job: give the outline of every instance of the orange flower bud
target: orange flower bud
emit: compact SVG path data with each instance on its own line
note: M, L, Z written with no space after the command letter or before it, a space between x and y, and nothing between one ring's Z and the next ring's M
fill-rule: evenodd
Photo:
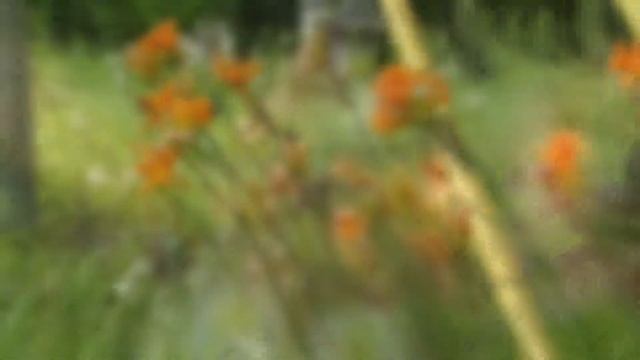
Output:
M368 220L362 213L350 208L342 208L333 213L333 234L335 242L335 249L341 261L349 270L355 274L369 276L376 270L376 251L367 237L368 233Z
M238 90L245 90L254 79L259 75L261 70L259 63L254 60L249 60L243 61L220 57L215 59L213 63L213 73L225 84Z
M570 130L564 130L555 133L550 136L543 145L540 152L539 164L543 182L548 189L559 194L567 195L575 190L579 187L581 179L581 161L585 151L585 143L580 133Z
M333 233L336 240L343 242L355 242L363 240L366 236L368 231L368 223L366 218L361 213L349 208L343 208L335 212L333 218Z
M623 87L630 87L637 86L640 79L640 43L630 44L631 45L619 44L615 45L609 59L609 69L616 74L617 74Z
M149 150L144 155L142 160L138 166L138 170L140 174L144 179L145 183L145 188L152 190L161 187L169 186L173 181L174 177L174 170L178 157L178 153L176 149L170 146L163 146Z

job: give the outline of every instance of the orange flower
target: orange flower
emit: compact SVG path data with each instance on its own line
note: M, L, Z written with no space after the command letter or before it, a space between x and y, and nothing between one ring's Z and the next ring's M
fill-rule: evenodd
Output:
M175 53L178 51L179 39L179 34L176 21L172 19L169 19L157 25L144 36L142 40L146 47L160 53L166 53L164 54Z
M570 130L563 130L551 135L547 140L542 147L540 155L540 168L544 183L550 190L565 193L570 190L574 190L579 186L581 169L580 162L585 150L585 144L583 138L578 132Z
M376 110L372 118L371 124L373 131L380 135L387 135L392 133L403 126L407 123L407 117L401 112L392 107L388 106L379 106Z
M368 230L368 223L366 218L361 213L349 208L343 208L335 212L333 218L333 233L336 240L343 242L357 242L362 240L366 237Z
M144 155L142 160L138 166L138 171L145 181L145 188L152 190L160 187L164 187L169 185L173 182L175 165L178 158L178 152L173 146L162 146L147 151Z
M395 65L383 70L378 77L375 83L375 90L379 104L399 108L406 108L416 103L421 103L434 107L449 104L449 90L447 85L439 75L433 72L422 71L418 71L399 65Z
M159 124L170 111L177 96L177 88L174 83L170 83L157 90L145 96L141 100L141 105L148 117L151 124Z
M177 23L173 20L168 20L161 23L144 35L129 48L126 55L126 59L129 66L133 71L144 77L148 78L156 76L162 67L170 57L177 54L179 42L179 33L177 29Z
M190 95L189 83L182 83L173 81L166 84L157 90L150 93L143 97L140 102L141 106L145 112L151 124L158 124L166 120L173 120L179 129L193 130L207 124L213 118L213 106L210 100L205 97L195 97Z
M368 220L362 213L350 208L342 208L333 213L333 232L335 249L341 261L349 270L355 274L370 276L376 268L376 251L367 237L368 229Z
M404 107L408 105L413 98L415 89L416 81L415 72L405 66L396 65L383 70L378 77L375 83L375 90L379 102L396 107Z
M200 97L188 98L180 97L173 100L171 107L171 115L177 126L183 129L192 130L202 127L209 123L213 116L213 105L209 99L205 97Z
M637 85L640 80L640 43L630 44L631 45L620 44L616 44L609 59L609 66L610 70L617 74L621 83L625 87L631 87Z
M373 129L380 134L389 134L414 119L425 115L430 115L444 106L448 105L450 98L448 86L440 76L432 72L418 71L399 65L395 65L383 70L375 81L374 87L377 99L377 108L373 117Z
M220 80L229 86L239 90L245 90L248 86L260 73L260 65L254 60L245 60L245 61L219 57L213 63L213 72Z

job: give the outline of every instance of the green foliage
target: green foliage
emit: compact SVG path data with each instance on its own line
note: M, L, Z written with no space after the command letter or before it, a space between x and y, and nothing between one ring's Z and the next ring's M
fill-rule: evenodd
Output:
M0 240L0 358L121 359L132 358L173 359L214 358L249 359L298 359L283 322L281 312L263 279L251 282L242 273L246 265L238 248L242 241L210 228L209 205L191 185L181 203L156 203L137 196L131 174L140 120L133 96L140 90L126 78L119 55L93 54L78 46L64 52L38 45L34 52L36 75L35 110L38 126L38 156L42 182L43 230L28 242ZM593 152L599 155L591 166L599 182L619 181L624 150L637 134L633 122L633 105L599 69L581 61L541 62L501 48L490 48L503 71L490 81L476 83L459 74L444 48L439 51L450 68L446 69L456 94L452 109L470 146L507 187L515 170L523 165L524 147L536 141L533 135L556 126L576 126L593 139ZM513 359L516 355L513 342L480 274L465 277L465 295L452 302L437 300L422 274L415 272L393 308L341 302L337 293L330 297L318 289L317 305L323 314L311 325L319 359L360 359L421 358L426 353L442 359ZM576 306L563 297L556 284L531 275L527 280L536 290L551 286L550 294L536 291L544 307L545 319L563 359L637 359L638 315L629 305L606 296ZM371 167L389 166L400 161L419 163L428 146L422 137L408 131L384 143L366 135L364 119L321 95L292 105L287 119L309 142L317 168L327 168L336 155L346 153L371 160ZM327 265L320 258L323 223L310 216L293 214L282 226L296 252L316 276L308 281L321 280ZM235 143L237 106L231 98L215 123L215 133L233 161L244 164L266 159L271 149L242 147ZM367 106L369 80L358 79L352 86L358 101ZM212 171L213 179L234 193L234 184ZM156 260L174 259L169 271L154 267ZM246 175L257 178L264 169L243 166ZM537 248L557 246L541 236ZM567 238L556 234L550 240L563 243ZM219 241L227 241L227 248L217 247ZM189 252L197 240L202 244ZM533 229L539 235L548 229Z
M507 40L528 50L534 49L545 54L562 51L582 53L596 51L599 56L602 52L597 50L613 38L625 35L623 23L609 0L535 0L531 1L509 0L440 0L428 2L415 1L415 8L427 26L446 31L452 42L463 49L464 56L475 57L479 48L490 38ZM94 1L72 0L30 0L31 7L42 30L53 38L63 42L80 39L93 43L118 44L131 40L157 22L168 17L176 18L182 25L188 28L200 19L225 19L237 33L241 50L254 45L265 35L292 31L297 23L300 0L184 0L179 2L166 0L107 0Z
M224 19L238 33L241 41L248 41L254 44L257 36L262 33L285 28L290 30L296 22L296 8L294 0L264 0L260 1L246 0L186 0L182 1L134 0L87 1L81 0L31 0L32 9L43 30L54 39L64 43L74 40L83 40L93 44L118 44L130 41L159 21L168 18L175 18L184 28L189 28L197 21L205 19Z
M218 18L229 17L235 6L236 1L222 0L190 0L178 1L133 0L94 1L72 0L32 0L31 5L37 19L43 23L46 30L56 39L63 42L79 39L103 43L120 43L131 40L157 22L167 18L175 18L183 25L188 26L198 19L205 17Z

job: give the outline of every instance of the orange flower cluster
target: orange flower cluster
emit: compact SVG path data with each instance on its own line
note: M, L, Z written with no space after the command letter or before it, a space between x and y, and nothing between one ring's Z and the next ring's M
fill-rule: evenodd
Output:
M198 131L202 129L214 119L214 106L209 98L195 94L191 81L175 76L174 79L151 91L142 97L139 102L140 106L146 117L149 124L159 128L163 131L158 135L163 139L160 144L145 151L138 165L138 171L143 180L146 189L151 190L168 186L173 183L176 164L184 147L189 144ZM144 35L130 48L127 57L130 66L137 73L146 77L152 77L157 75L172 57L178 55L180 36L176 22L172 20L168 20L159 24Z
M437 281L447 288L453 281L453 266L465 248L470 234L471 212L463 196L455 190L449 159L444 155L436 155L426 161L423 168L424 176L417 177L412 174L401 172L392 176L387 184L375 184L374 193L378 194L374 202L377 210L387 218L391 227L408 251L433 271ZM331 230L340 256L350 267L352 263L363 262L365 257L371 264L375 260L373 244L368 237L370 221L361 211L348 207L334 209ZM367 256L355 255L362 249L366 249ZM346 172L351 177L351 164Z
M156 125L162 123L170 112L174 101L178 96L178 90L176 84L172 83L168 83L160 88L142 97L140 104L147 117L150 124Z
M609 60L609 67L614 73L618 75L621 84L626 88L637 87L640 83L640 43L629 44L631 45L619 44L615 45Z
M382 134L388 134L421 117L429 116L449 104L450 98L448 86L438 74L431 72L413 70L404 66L396 65L384 69L379 75L374 86L377 99L377 107L373 116L372 125L375 132Z
M547 189L555 195L565 198L572 197L579 188L581 184L582 174L581 162L586 149L585 141L579 132L571 130L562 130L551 135L542 146L539 157L539 167L542 180Z
M150 189L166 186L172 183L174 166L178 159L178 146L187 143L194 134L208 124L213 119L213 105L208 98L200 96L192 96L182 93L175 84L168 84L160 89L144 97L141 102L143 108L146 113L150 123L156 125L168 122L173 125L168 135L166 144L151 150L146 153L138 168L140 174L145 180L145 188Z
M243 91L246 90L253 80L260 74L261 70L259 63L254 60L241 60L219 57L214 60L212 68L214 74L225 84L237 90Z
M368 223L364 215L350 208L343 208L335 211L333 218L333 234L335 239L342 242L357 242L362 240L366 237L368 230Z
M134 72L145 78L151 78L157 75L167 61L178 54L179 41L180 37L175 20L168 20L159 24L143 36L130 47L126 55L126 59L129 66Z
M171 115L176 124L180 129L191 130L201 128L209 123L213 116L213 106L211 102L208 98L201 96L188 98L180 97L174 100L171 110Z
M208 98L201 96L193 96L183 89L179 88L175 83L168 83L157 90L150 93L142 98L141 105L147 116L149 123L153 125L157 125L171 120L177 129L192 131L199 129L207 125L212 119L214 115L214 108L212 103Z
M178 158L178 149L174 146L169 146L165 145L147 150L138 166L138 171L145 181L145 189L150 190L168 186L174 181L174 171Z

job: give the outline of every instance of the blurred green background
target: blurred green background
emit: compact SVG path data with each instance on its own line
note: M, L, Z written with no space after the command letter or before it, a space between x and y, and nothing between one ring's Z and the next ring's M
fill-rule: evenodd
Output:
M177 19L187 35L202 18L226 21L242 43L258 50L265 71L254 89L261 94L277 93L291 65L299 23L299 4L292 0L94 0L30 0L33 113L35 126L40 222L36 229L0 236L0 359L464 359L518 359L513 339L474 260L464 259L466 287L461 298L445 301L420 279L429 271L416 271L397 286L394 302L380 304L344 291L339 279L348 278L324 249L326 220L286 207L285 218L266 242L281 239L303 263L303 270L290 276L303 284L310 319L304 334L311 345L308 353L301 352L265 270L243 240L247 233L233 227L223 206L204 196L197 181L187 181L180 194L151 199L138 193L135 152L145 134L137 99L144 87L127 73L122 49L159 21L169 17ZM439 70L446 76L455 94L451 109L466 143L493 172L531 225L534 245L517 238L518 247L532 251L531 258L545 260L543 265L526 258L527 278L561 359L640 359L637 284L624 277L637 272L637 243L619 241L609 234L598 237L598 249L615 261L594 270L589 263L566 263L558 254L586 243L583 234L555 217L529 209L529 199L512 184L528 163L526 151L547 128L570 126L582 131L592 144L588 173L599 184L621 183L630 146L638 137L636 101L621 90L605 67L612 42L629 37L610 1L584 0L415 0ZM388 49L382 59L366 53L356 55L347 87L355 105L347 107L326 89L289 103L281 117L310 145L314 173L324 172L339 154L359 159L382 175L403 164L412 175L429 147L420 133L408 132L382 142L367 131L366 119L373 102L370 86L380 63L393 61ZM228 91L208 84L221 109L211 132L248 181L259 182L264 170L278 158L273 144L260 143L247 147L238 138L238 119L247 115L241 104ZM212 181L232 195L247 190L214 170ZM474 70L479 60L492 68L488 76L477 78ZM208 64L195 64L195 71L206 84L209 80ZM282 37L286 46L269 46ZM188 180L200 176L186 171Z

